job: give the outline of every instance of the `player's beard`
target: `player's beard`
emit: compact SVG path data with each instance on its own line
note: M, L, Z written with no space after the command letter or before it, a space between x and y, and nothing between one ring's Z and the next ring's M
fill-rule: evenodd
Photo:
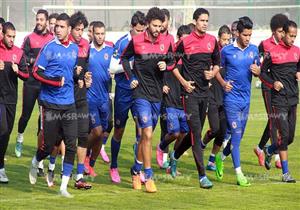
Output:
M41 28L43 29L38 29L37 25L34 30L37 34L41 34L45 31L46 27L47 26L43 27Z

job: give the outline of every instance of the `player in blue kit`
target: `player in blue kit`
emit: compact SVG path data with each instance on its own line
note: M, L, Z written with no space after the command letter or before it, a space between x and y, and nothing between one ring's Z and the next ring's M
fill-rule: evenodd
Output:
M253 24L249 17L240 17L237 27L237 38L234 43L224 47L221 52L221 66L226 69L224 81L219 73L217 77L218 80L225 90L224 97L224 106L227 124L231 134L231 142L229 142L221 155L219 153L216 157L216 175L218 180L223 179L223 159L231 153L237 177L237 184L241 186L250 186L250 184L242 172L240 162L240 145L245 129L249 112L251 91L251 87L252 75L257 76L260 74L259 61L259 55L258 48L254 45L250 44L250 40L252 33Z
M111 140L111 158L110 175L112 182L116 183L120 183L121 181L118 169L117 159L120 148L121 142L125 129L126 124L128 117L128 113L130 109L133 116L135 116L132 109L134 100L133 101L132 94L133 90L131 89L130 84L126 77L122 66L120 63L120 57L128 44L132 37L144 31L146 23L145 17L144 13L138 11L132 16L131 23L131 31L119 39L116 43L114 47L114 54L111 61L110 66L110 73L115 74L114 78L116 82L115 92L114 109L114 132L113 136ZM139 140L140 136L137 131L136 144ZM133 62L133 58L132 58L130 62Z
M89 159L89 166L86 171L91 175L89 176L95 177L94 166L97 158L99 154L102 143L103 137L103 132L107 129L108 125L109 113L109 87L110 75L108 70L113 52L113 47L108 45L105 41L105 26L102 22L98 21L93 24L93 41L90 46L90 50L88 64L88 69L92 75L92 83L91 87L87 90L87 97L89 109L90 119L90 127L91 131L88 137L88 151L93 147L92 152Z
M69 16L63 12L57 19L55 29L56 38L44 46L41 51L34 66L33 76L42 83L41 90L39 97L42 108L41 113L41 130L43 138L43 143L41 147L39 147L32 161L31 168L29 174L29 179L31 184L35 184L37 180L38 162L44 159L52 152L56 142L62 135L66 146L63 167L64 168L60 190L60 194L65 197L73 197L67 192L67 187L70 177L73 168L76 150L77 126L77 117L75 105L73 72L77 64L78 50L78 46L69 41L68 35L71 29Z

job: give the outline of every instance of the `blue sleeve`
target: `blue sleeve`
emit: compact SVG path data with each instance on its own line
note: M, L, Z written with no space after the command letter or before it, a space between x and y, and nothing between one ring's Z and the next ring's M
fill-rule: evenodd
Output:
M254 59L254 64L256 60L256 63L259 67L261 65L260 58L260 56L258 48L256 46L256 51Z
M221 59L220 66L221 68L225 68L226 64L225 50L223 48L221 51Z

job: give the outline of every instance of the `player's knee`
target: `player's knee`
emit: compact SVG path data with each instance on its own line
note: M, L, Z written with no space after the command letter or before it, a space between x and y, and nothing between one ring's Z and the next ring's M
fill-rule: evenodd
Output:
M78 147L85 148L87 148L88 140L88 138L86 137L78 137Z

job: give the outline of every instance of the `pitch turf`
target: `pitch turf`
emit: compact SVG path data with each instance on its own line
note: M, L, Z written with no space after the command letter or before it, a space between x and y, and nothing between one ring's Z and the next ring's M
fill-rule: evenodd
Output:
M132 145L134 141L134 124L130 118L123 140L120 152L119 165L122 181L119 185L112 184L109 178L109 166L98 159L95 168L98 175L93 182L93 188L87 191L83 190L75 190L73 186L74 182L70 180L69 191L76 197L72 199L61 198L57 194L60 182L58 175L56 177L57 183L54 188L47 188L45 179L39 178L35 186L29 185L28 174L29 166L36 147L37 106L30 121L24 137L25 141L24 152L22 158L17 159L14 154L17 122L21 112L21 94L20 94L14 130L11 136L10 142L6 157L6 169L10 182L6 185L0 185L0 209L300 209L300 170L299 166L300 158L300 132L299 107L298 111L298 123L294 142L289 149L289 165L291 173L298 182L294 184L285 184L281 182L281 171L273 167L270 171L258 165L257 159L253 152L253 148L258 142L266 124L265 112L261 95L261 91L253 87L250 116L244 137L241 144L241 162L243 171L252 184L249 188L237 187L235 174L230 156L225 162L224 180L218 183L213 172L206 172L214 185L213 189L209 190L200 189L193 157L190 149L187 156L183 156L178 165L178 169L182 172L182 176L173 179L162 170L158 169L155 159L155 146L158 141L160 132L159 127L155 132L153 140L153 165L158 192L154 194L148 194L143 191L132 191L131 186L131 178L128 170L133 162ZM206 163L212 145L209 145L205 152L205 161ZM56 174L60 173L60 159L57 160ZM105 150L110 151L110 139ZM203 133L207 127L206 123Z

